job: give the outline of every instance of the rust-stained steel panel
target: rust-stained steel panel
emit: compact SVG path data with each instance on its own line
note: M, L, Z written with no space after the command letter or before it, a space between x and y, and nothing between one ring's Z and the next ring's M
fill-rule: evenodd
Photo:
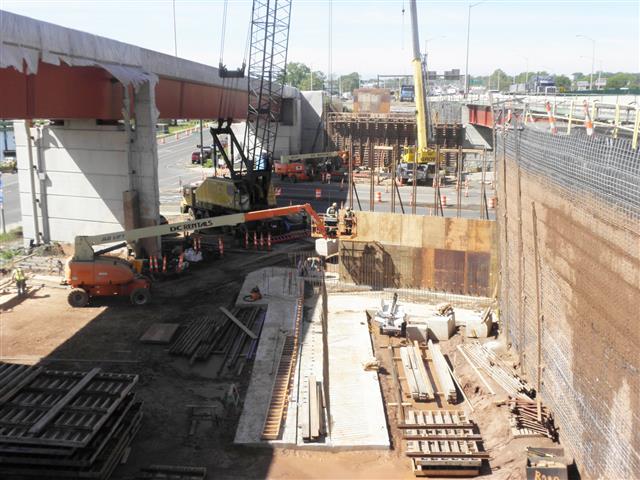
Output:
M464 293L465 281L464 269L465 267L465 251L459 251L439 249L435 249L434 256L434 281L436 289L454 293Z
M482 296L490 296L490 287L491 254L483 252L466 252L466 281L468 294Z

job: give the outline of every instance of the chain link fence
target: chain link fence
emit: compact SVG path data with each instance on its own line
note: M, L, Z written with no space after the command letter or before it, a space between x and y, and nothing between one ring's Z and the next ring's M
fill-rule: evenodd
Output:
M518 354L524 371L533 384L540 380L543 401L552 408L561 433L561 440L575 458L584 478L640 478L640 357L637 352L640 336L636 323L640 308L640 152L632 148L631 141L600 136L589 137L581 131L571 135L555 135L531 128L498 132L496 153L499 203L500 287L500 305L503 330Z

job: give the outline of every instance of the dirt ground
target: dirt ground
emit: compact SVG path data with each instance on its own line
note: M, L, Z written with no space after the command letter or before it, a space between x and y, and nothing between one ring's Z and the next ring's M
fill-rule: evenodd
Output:
M240 411L221 411L220 424L201 423L193 435L188 435L190 423L187 405L210 403L221 397L231 384L235 383L243 397L250 375L250 364L241 377L221 380L206 378L177 358L169 355L167 346L142 344L138 340L151 324L157 322L186 323L192 315L230 305L234 300L247 272L270 265L287 265L287 249L271 253L228 252L224 261L217 260L194 269L180 278L154 285L154 301L144 308L134 308L123 298L102 299L83 309L75 309L66 304L67 288L50 283L43 286L33 285L26 300L0 303L0 356L2 360L17 363L42 363L52 368L86 370L98 365L107 371L139 374L137 397L144 402L142 427L132 444L127 463L118 467L113 478L120 479L132 478L140 468L153 464L206 466L211 478L339 479L413 478L409 460L403 453L400 433L395 425L395 406L387 410L393 447L390 451L329 452L259 449L234 446L233 440ZM492 457L485 473L496 479L515 479L524 477L524 449L526 445L542 445L548 443L509 439L507 408L494 406L494 399L480 390L480 383L468 366L453 353L459 336L444 348L476 410L472 417L478 424ZM380 372L386 402L395 402L390 373ZM384 367L388 351L376 348L376 352ZM375 334L374 345L384 345L388 340ZM309 249L308 244L287 247Z

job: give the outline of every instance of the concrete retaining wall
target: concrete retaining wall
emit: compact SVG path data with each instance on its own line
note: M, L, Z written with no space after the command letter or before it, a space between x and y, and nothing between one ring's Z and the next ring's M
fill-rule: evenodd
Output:
M38 202L36 208L40 233L48 227L50 240L72 242L76 235L95 234L124 229L123 192L129 189L129 179L127 173L127 138L125 132L117 126L101 126L90 120L65 121L65 126L47 126L42 129L39 171L44 172L44 196L38 172L34 170L35 191ZM20 197L25 243L35 238L27 137L24 122L15 122L15 131L18 166ZM34 166L38 167L38 148L34 145L32 150ZM34 127L31 131L34 139L40 138ZM48 211L43 224L43 207Z
M551 407L560 430L560 440L576 459L582 478L640 478L640 335L637 322L640 311L640 232L638 200L640 154L623 141L600 138L557 136L524 131L508 133L507 138L499 138L497 152L498 170L500 264L501 274L500 305L505 331L519 355L529 379L535 385L538 379L538 345L541 350L541 389L543 401ZM539 295L543 320L538 328L537 299ZM549 163L552 174L547 174L541 159ZM534 207L536 214L537 238L534 234ZM538 264L539 282L535 279Z

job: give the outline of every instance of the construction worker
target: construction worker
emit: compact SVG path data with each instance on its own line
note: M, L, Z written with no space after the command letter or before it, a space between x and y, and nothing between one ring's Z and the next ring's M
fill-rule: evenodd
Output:
M329 217L333 217L337 218L338 210L337 205L338 204L334 202L327 208L326 212L326 216Z
M334 202L326 211L325 218L325 225L328 235L332 237L336 235L338 226L338 208L337 203Z
M352 207L346 207L345 215L344 216L345 232L348 236L352 234L353 223L354 219L354 214L351 208Z
M20 267L14 269L12 276L12 280L16 282L17 291L19 296L23 296L26 292L26 278L24 273Z

